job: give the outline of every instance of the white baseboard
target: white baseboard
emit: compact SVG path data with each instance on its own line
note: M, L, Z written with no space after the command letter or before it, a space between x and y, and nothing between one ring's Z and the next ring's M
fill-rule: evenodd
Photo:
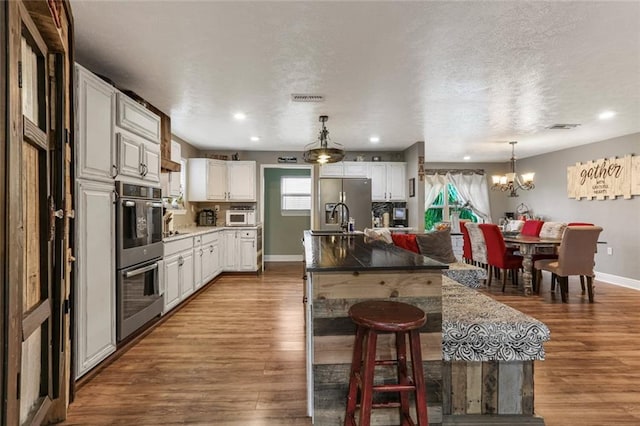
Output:
M633 289L640 290L640 280L633 279L625 277L610 274L602 273L595 271L595 279L601 281L615 285L619 286Z
M264 257L264 261L267 262L289 262L300 261L304 260L302 255L265 255Z

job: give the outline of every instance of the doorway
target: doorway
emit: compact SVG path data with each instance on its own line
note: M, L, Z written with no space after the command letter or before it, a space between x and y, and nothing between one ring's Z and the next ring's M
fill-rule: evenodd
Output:
M262 184L261 193L261 211L263 227L263 249L265 262L278 262L299 261L303 260L303 248L301 242L303 231L311 228L311 215L313 211L314 200L313 179L313 165L281 165L261 165Z

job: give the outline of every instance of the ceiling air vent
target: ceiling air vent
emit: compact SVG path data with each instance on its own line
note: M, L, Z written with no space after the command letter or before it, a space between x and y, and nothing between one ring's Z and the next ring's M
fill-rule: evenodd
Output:
M290 99L294 102L324 102L324 99L325 100L323 95L311 94L292 94Z
M553 130L568 130L573 129L581 125L579 124L555 124L547 128Z

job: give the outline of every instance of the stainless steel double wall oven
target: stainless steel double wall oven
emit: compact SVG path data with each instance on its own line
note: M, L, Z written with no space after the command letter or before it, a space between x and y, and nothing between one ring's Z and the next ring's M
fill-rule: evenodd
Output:
M118 196L116 213L117 281L117 339L121 341L162 312L163 302L160 286L160 267L163 254L162 231L162 201L160 188L132 184L118 181L115 186Z

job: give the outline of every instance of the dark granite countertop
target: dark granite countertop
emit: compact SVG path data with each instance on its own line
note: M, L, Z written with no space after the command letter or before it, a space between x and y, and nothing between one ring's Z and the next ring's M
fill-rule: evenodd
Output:
M448 269L448 265L383 242L367 239L363 234L335 235L327 236L311 235L309 231L305 231L304 238L306 270L310 272L333 271L397 270L437 270Z

